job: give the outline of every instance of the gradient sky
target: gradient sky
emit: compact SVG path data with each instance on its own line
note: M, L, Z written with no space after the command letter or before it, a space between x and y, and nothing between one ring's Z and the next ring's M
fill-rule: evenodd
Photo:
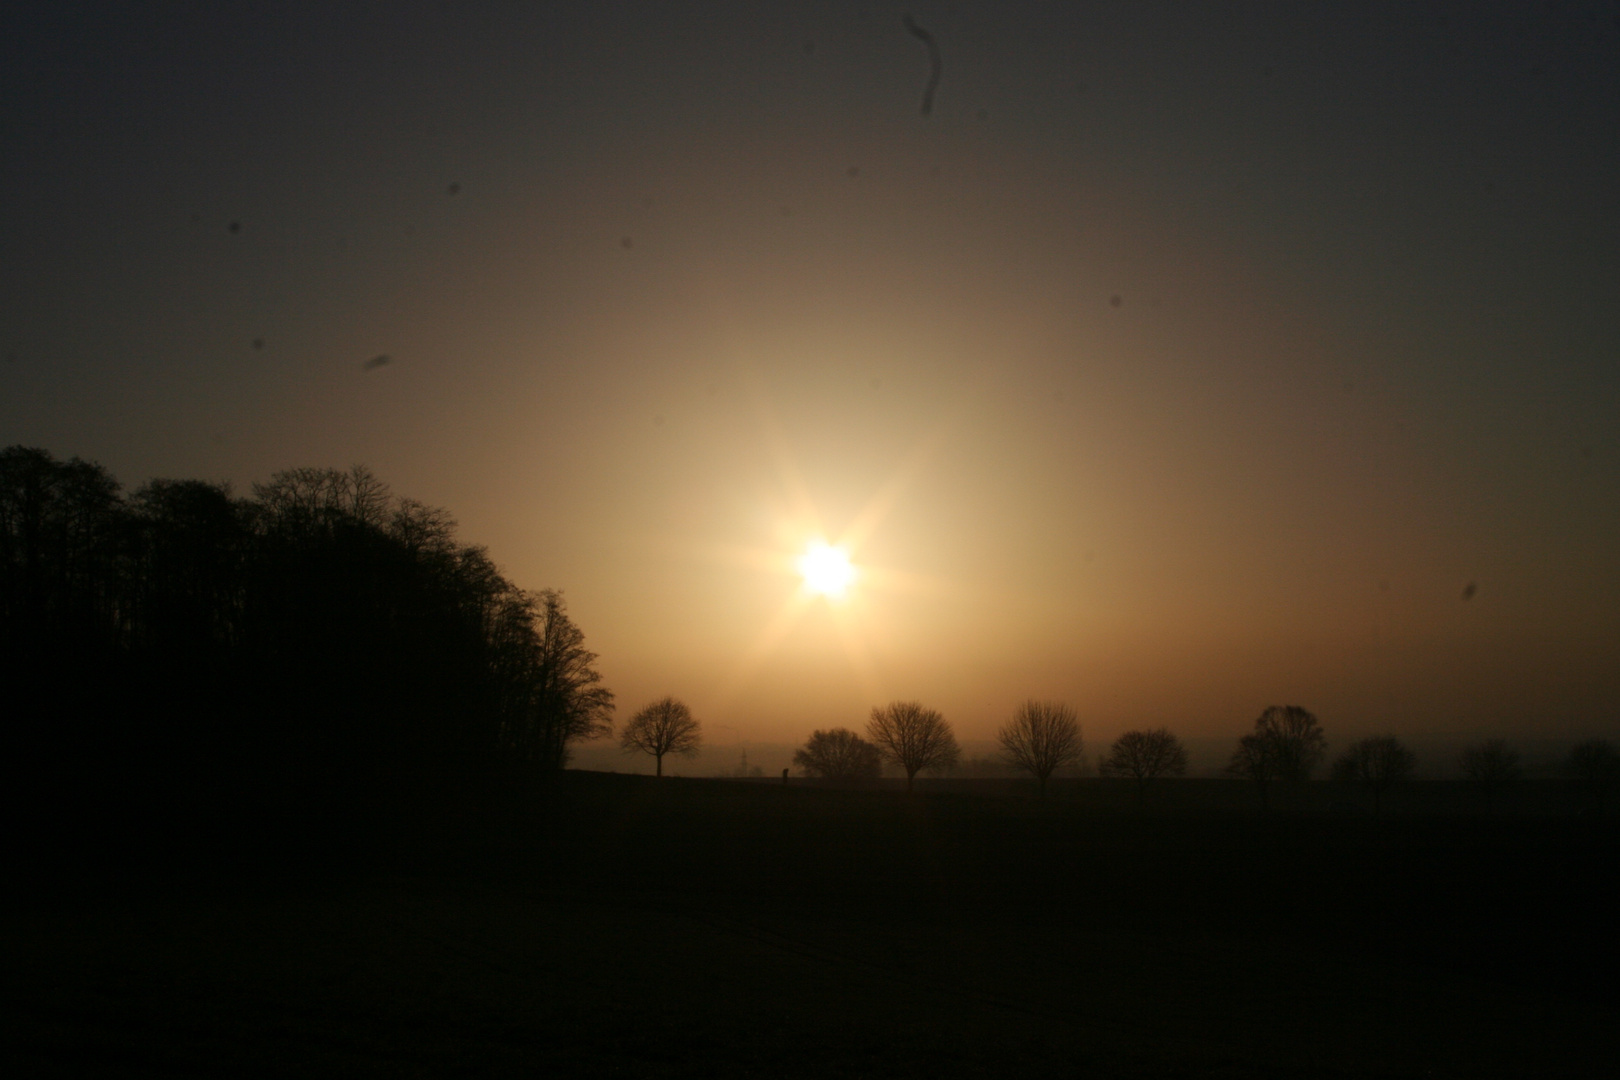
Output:
M1070 701L1093 739L1160 722L1188 735L1238 734L1270 703L1313 708L1334 740L1372 733L1620 735L1620 11L1615 4L1131 3L605 5L288 3L243 13L149 4L12 4L0 19L0 439L100 461L130 488L154 476L230 480L241 493L284 467L368 465L398 492L447 508L518 585L561 588L625 715L658 695L678 695L707 723L754 740L797 742L813 727L860 726L873 703L914 697L942 710L965 739L986 738L1024 697ZM814 535L853 541L862 576L841 606L802 597L791 563ZM931 116L920 114L929 55L901 22L906 10L938 40L944 68Z

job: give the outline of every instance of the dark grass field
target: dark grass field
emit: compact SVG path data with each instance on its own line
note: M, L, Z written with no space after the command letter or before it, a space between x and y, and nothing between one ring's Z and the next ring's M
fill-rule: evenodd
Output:
M1620 1067L1615 870L1620 834L1610 819L1575 816L1550 792L1488 819L1438 788L1377 819L1322 787L1263 817L1236 781L1177 781L1140 806L1127 784L1075 780L1040 804L1015 785L927 785L919 794L572 773L520 800L456 817L375 821L369 830L200 830L186 841L133 836L22 858L5 900L3 1025L7 1075L680 1076L1205 1076L1234 1077L1607 1076Z

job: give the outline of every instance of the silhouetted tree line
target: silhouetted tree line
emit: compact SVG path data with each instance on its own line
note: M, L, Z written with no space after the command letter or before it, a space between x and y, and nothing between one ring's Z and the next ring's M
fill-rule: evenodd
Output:
M327 807L360 797L395 796L424 800L503 775L560 768L573 741L607 733L613 704L557 591L525 592L502 576L483 548L458 543L447 513L393 494L367 470L290 469L238 499L227 485L190 480L153 480L129 494L99 465L16 445L0 452L0 673L10 793L30 793L37 806L184 804L209 795L207 814L224 805Z

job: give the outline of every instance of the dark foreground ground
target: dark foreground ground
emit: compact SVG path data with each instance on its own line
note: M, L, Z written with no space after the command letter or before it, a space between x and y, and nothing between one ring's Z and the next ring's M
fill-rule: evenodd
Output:
M225 836L143 846L138 835L70 856L29 854L7 890L0 941L0 1022L7 1076L165 1075L774 1077L1161 1076L1264 1077L1605 1076L1620 1070L1616 866L1620 837L1611 820L1563 816L1359 815L1300 810L1263 816L1227 804L1233 788L1213 780L1204 800L1190 786L1140 812L1127 800L942 791L916 795L573 773L524 800L469 820L375 827L368 838Z

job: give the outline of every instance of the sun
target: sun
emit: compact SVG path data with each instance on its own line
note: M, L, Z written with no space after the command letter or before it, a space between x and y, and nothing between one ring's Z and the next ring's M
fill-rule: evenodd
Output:
M842 598L856 575L845 550L818 540L811 542L805 554L797 561L797 567L804 580L805 590L834 599Z

